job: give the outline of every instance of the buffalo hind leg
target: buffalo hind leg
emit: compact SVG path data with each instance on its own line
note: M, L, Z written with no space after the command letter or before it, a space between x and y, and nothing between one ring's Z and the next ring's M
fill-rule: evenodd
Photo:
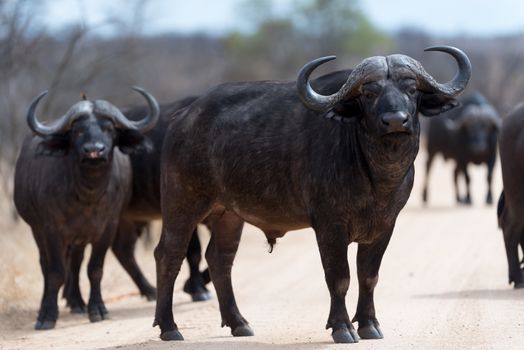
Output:
M231 332L233 336L252 336L254 334L247 321L240 313L237 306L231 281L231 270L240 240L244 221L234 213L226 211L221 217L214 220L211 231L212 235L206 253L206 259L208 262L210 275L216 291L219 303L222 320L222 327L227 326L231 328Z
M206 284L204 278L204 274L200 272L199 268L201 260L201 247L198 235L197 229L194 229L187 252L187 259L190 271L190 276L184 285L183 290L185 293L190 294L193 301L202 301L209 300L211 297L210 293L206 287Z
M383 338L383 334L376 316L374 304L374 290L378 280L378 274L382 258L389 241L390 236L373 244L359 244L357 255L357 269L359 284L359 295L356 313L352 322L358 322L358 333L362 339L379 339Z
M183 337L174 321L172 309L174 283L179 272L187 251L192 234L198 223L206 217L211 209L212 203L209 198L195 198L194 193L188 194L183 191L172 190L172 186L178 186L167 183L167 187L170 191L162 194L162 230L161 237L154 253L156 263L157 283L157 300L153 326L159 325L161 332L160 339L165 340L183 340ZM176 201L168 200L175 197ZM186 200L189 195L190 201ZM182 204L177 206L177 202Z
M59 289L64 285L65 273L65 254L63 245L61 240L57 237L56 233L50 231L48 232L40 232L40 238L43 242L36 239L40 254L40 261L44 279L44 291L35 327L36 330L45 330L54 328L59 314L57 301Z
M350 278L349 267L347 259L347 253L349 242L347 229L345 225L340 225L332 224L325 227L314 227L318 244L326 281L329 291L331 299L331 304L326 329L332 328L332 336L335 343L357 343L359 338L349 318L345 302L346 293L349 287Z
M79 276L82 260L83 262L85 246L83 245L76 245L72 244L68 251L67 268L68 272L66 278L66 282L64 288L64 297L66 298L67 304L73 314L85 313L86 309L86 305L82 297L79 285Z
M428 190L429 176L432 163L432 162L434 158L434 153L432 153L428 152L428 157L426 161L426 170L424 182L422 197L423 203L427 204L428 198Z
M519 257L518 248L523 230L519 225L513 225L506 225L508 226L503 228L503 232L506 252L508 263L508 267L509 283L514 283L514 288L524 288L524 277L520 266L520 262Z
M141 295L146 297L148 301L156 300L156 288L152 286L144 276L135 259L135 248L137 240L140 235L142 230L147 223L141 222L137 222L124 219L120 219L117 233L111 247L117 259L132 279L139 289Z

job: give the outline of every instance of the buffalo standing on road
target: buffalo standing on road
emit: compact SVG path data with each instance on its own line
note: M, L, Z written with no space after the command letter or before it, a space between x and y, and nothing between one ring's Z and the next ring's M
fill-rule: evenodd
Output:
M435 155L441 152L445 159L449 158L455 160L454 180L456 199L457 203L471 204L470 185L470 178L467 167L469 163L478 164L487 164L487 182L488 188L486 198L486 204L492 204L493 200L491 187L493 171L496 159L497 147L497 138L501 123L501 119L493 106L479 93L475 93L462 100L462 107L444 114L441 118L434 118L430 120L427 135L427 150L426 173L422 199L426 203L428 199L428 182L431 165ZM457 180L462 172L466 183L466 195L461 197Z
M150 94L139 88L134 88L148 101L149 113L139 121L130 121L114 106L107 101L99 100L92 101L84 100L74 104L63 117L47 126L38 121L35 112L38 103L45 96L44 92L32 102L27 116L28 124L35 135L29 135L25 140L16 164L15 176L14 199L16 207L21 216L30 226L39 250L41 267L44 279L44 291L35 329L49 329L54 327L58 317L57 294L65 279L66 267L71 264L65 260L69 249L82 249L88 244L92 244L92 252L88 267L88 273L91 289L87 310L92 322L107 318L107 311L102 299L100 287L105 255L114 238L121 213L131 194L131 166L127 154L150 149L152 143L142 134L154 127L158 119L159 109L157 102Z
M519 243L524 253L524 189L522 180L524 176L524 104L521 104L512 111L504 120L501 130L499 143L503 184L504 189L499 200L498 207L498 212L499 226L502 227L508 264L509 284L514 283L514 288L524 288L524 277L521 267L518 250Z
M161 218L160 199L160 153L168 124L172 116L177 110L185 107L194 101L197 97L188 97L166 105L160 106L160 116L156 127L144 134L152 141L153 151L145 153L130 154L132 173L132 194L129 203L123 211L118 227L117 233L111 247L118 260L131 277L139 289L141 294L149 300L154 300L156 296L156 289L147 280L138 266L134 254L136 242L145 227L152 221ZM191 295L193 301L202 301L210 298L210 294L205 285L210 281L207 271L202 273L198 270L201 259L201 246L195 231L188 249L187 258L190 269L190 276L184 287L184 291ZM77 313L85 311L85 304L79 292L78 277L81 263L83 259L83 247L78 247L71 251L71 264L64 292L68 304L73 312ZM139 120L148 111L146 106L137 106L122 111L129 120Z
M312 70L335 57L320 58L303 66L296 83L275 81L224 84L212 89L176 116L168 129L162 152L161 167L161 197L163 224L161 239L155 251L158 295L154 325L160 325L162 340L183 340L173 319L172 306L173 286L195 226L206 217L212 217L212 236L205 255L219 302L223 325L230 326L233 336L248 336L254 333L237 307L231 283L231 269L238 246L244 220L261 228L270 242L289 231L311 226L315 231L331 300L331 306L327 324L335 342L350 343L359 339L346 310L345 297L349 284L348 243L359 242L357 261L359 299L354 320L359 323L358 335L363 338L383 338L374 309L373 292L377 283L380 263L391 236L397 216L409 197L414 177L414 160L419 148L419 112L429 116L438 114L457 106L456 96L462 92L470 78L471 68L468 58L462 51L451 47L434 47L427 50L445 52L455 57L460 71L449 83L438 84L416 60L402 54L367 58L350 73L344 71L332 74L311 87L308 81Z

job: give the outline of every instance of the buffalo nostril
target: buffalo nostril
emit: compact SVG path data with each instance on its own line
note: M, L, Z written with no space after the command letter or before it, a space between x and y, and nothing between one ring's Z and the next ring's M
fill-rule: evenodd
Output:
M381 119L382 119L382 123L387 126L395 128L399 128L404 126L406 125L408 121L408 117L406 113L398 111L399 112L393 112L384 114Z
M101 143L95 143L93 144L87 144L83 146L83 149L84 153L89 155L92 156L101 154L105 149L107 147Z

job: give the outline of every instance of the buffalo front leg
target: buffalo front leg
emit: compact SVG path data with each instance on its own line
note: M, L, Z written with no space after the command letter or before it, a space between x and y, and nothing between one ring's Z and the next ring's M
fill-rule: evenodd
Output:
M457 164L454 170L454 185L456 201L458 203L464 203L464 201L460 195L459 183L458 181L459 179L460 169L458 165Z
M231 271L233 263L239 245L244 221L232 212L225 212L222 216L213 222L212 227L212 236L206 252L206 256L212 281L215 287L219 303L222 320L222 326L229 326L233 336L252 336L254 334L247 321L240 313L237 306L232 286L231 277Z
M464 174L466 186L466 195L464 203L471 206L472 202L470 190L470 176L468 171L467 164L465 164L462 169L463 174Z
M210 293L206 287L203 274L199 270L202 255L201 252L201 247L198 235L197 229L195 229L192 235L187 252L187 259L190 271L190 276L184 285L183 292L190 294L193 301L202 301L209 300L211 297Z
M491 204L493 203L492 186L493 171L495 163L495 161L494 160L490 160L487 165L487 189L488 187L486 198L486 204L492 205Z
M68 262L68 272L66 278L66 283L64 289L64 296L67 301L67 306L69 306L72 313L77 314L85 312L86 305L82 297L79 284L79 276L82 260L83 262L85 246L83 245L76 245L72 244L68 252L69 256L67 260Z
M55 232L51 231L35 233L34 234L39 250L41 267L44 279L44 291L35 327L36 330L45 330L54 328L59 314L57 301L59 289L64 285L65 275L65 251L61 240Z
M141 295L146 297L148 301L156 300L156 288L150 284L143 274L135 259L135 250L136 242L142 230L144 223L121 219L119 224L117 233L111 247L117 259L132 279L139 289Z
M422 197L423 203L427 204L428 198L428 194L429 176L432 163L434 157L434 153L428 153L428 157L426 161L426 171L425 175L424 182Z
M357 255L357 269L359 284L359 295L356 313L352 322L358 322L358 333L362 339L379 339L383 338L383 334L380 328L379 323L376 317L374 303L374 290L378 280L378 274L382 258L388 244L391 234L372 244L359 244Z
M100 241L92 243L92 251L87 270L90 283L90 295L87 307L88 314L90 322L97 322L109 318L108 313L102 298L101 291L101 282L103 275L103 268L105 257L110 245L111 236L107 238L107 236L111 229L107 229L109 230Z
M349 287L350 278L349 267L347 259L347 251L349 243L348 232L345 225L330 225L327 227L314 227L318 244L326 281L329 291L331 299L330 311L326 327L326 329L332 328L332 336L335 343L352 343L357 342L359 338L349 318L345 302L346 293Z

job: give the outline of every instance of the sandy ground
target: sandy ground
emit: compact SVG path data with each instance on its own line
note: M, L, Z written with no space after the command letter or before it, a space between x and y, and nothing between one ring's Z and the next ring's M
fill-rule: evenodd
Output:
M154 304L139 297L133 284L110 253L107 260L103 282L103 294L111 316L111 320L90 324L86 316L70 315L62 300L60 304L61 315L54 330L34 331L33 326L39 302L42 284L36 248L27 226L0 221L0 348L77 349L107 348L156 349L171 348L190 349L339 349L524 349L524 290L514 291L507 283L506 263L501 231L497 229L495 206L484 206L485 184L485 169L473 169L474 206L470 208L456 206L453 199L451 177L451 164L445 164L439 159L435 165L430 190L430 204L426 209L420 204L423 153L417 162L418 171L410 202L399 216L393 238L383 260L380 279L376 292L376 309L386 339L380 340L361 340L358 344L344 345L332 344L330 333L324 329L329 309L329 297L313 232L309 230L288 233L269 255L263 235L253 227L246 227L233 272L233 280L240 309L255 330L256 336L248 338L232 338L228 328L220 328L220 317L216 298L208 302L194 303L181 290L188 271L185 265L175 287L174 317L187 341L175 344L159 341L159 328L152 328ZM141 265L150 279L154 281L154 261L151 248L140 247L138 253ZM347 303L351 317L356 307L358 283L354 277L348 294ZM351 245L349 255L352 273L355 277L355 261L356 246ZM84 269L81 280L84 297L89 291ZM502 187L498 171L494 182L496 197Z

